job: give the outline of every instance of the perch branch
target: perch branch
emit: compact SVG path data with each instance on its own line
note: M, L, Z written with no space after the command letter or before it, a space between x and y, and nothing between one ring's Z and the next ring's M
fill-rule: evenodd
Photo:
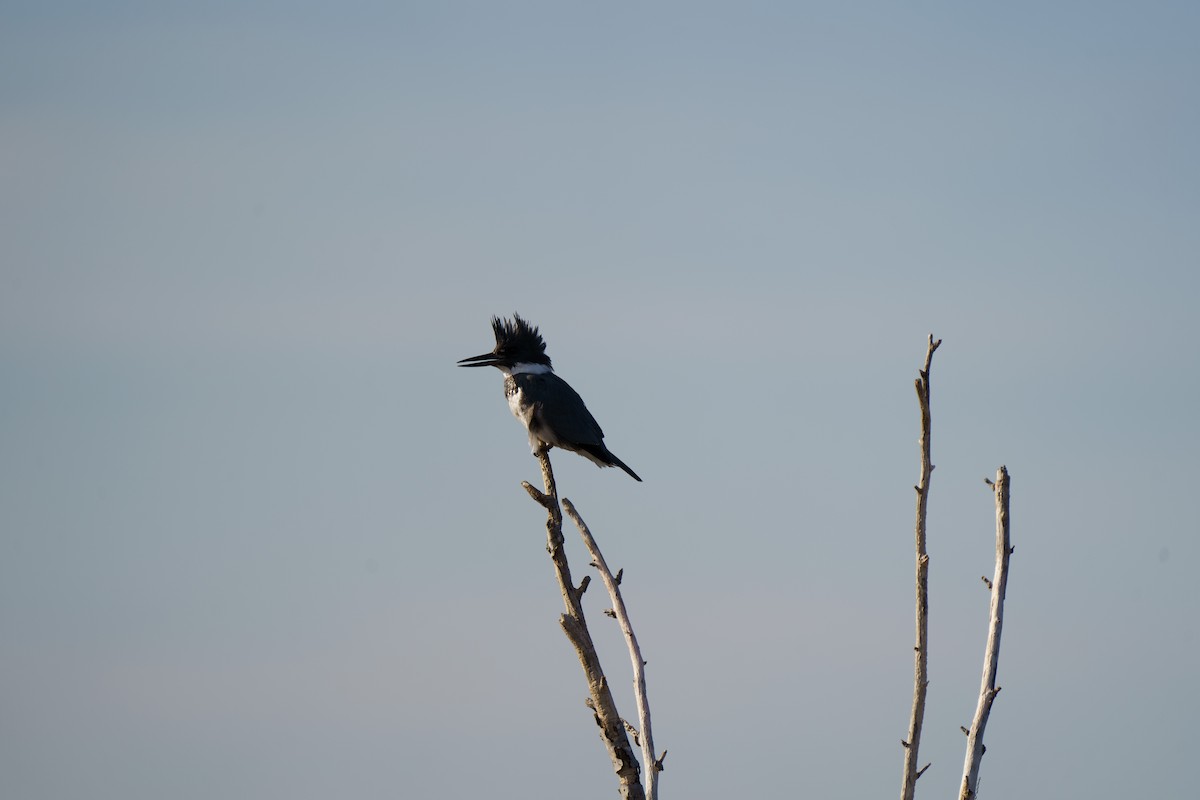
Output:
M996 505L996 560L994 576L989 585L991 593L989 631L986 646L980 694L975 715L967 735L968 741L960 794L960 800L973 800L977 795L980 762L984 753L983 736L993 702L1001 688L995 685L1003 621L1003 612L1010 555L1013 550L1010 544L1009 509L1009 475L1005 466L1001 466L997 472L993 488Z
M554 566L566 612L560 616L560 625L576 651L588 683L590 694L588 705L592 710L619 782L620 795L625 800L646 800L640 780L640 767L625 730L623 720L618 712L587 626L581 602L582 589L576 589L571 577L570 568L564 550L562 519L555 482L547 450L543 448L536 453L541 467L545 492L540 491L527 482L521 484L532 498L547 510L547 548Z
M598 571L608 591L613 604L612 610L620 625L631 657L640 730L640 736L635 733L635 741L640 742L643 757L641 762L646 765L645 784L645 795L648 800L657 800L657 773L662 769L660 761L655 758L644 668L645 664L619 588L619 583L623 570L614 576L607 564L596 542L587 526L569 500L563 499L562 504L566 514L578 528L585 545L592 557L592 563Z
M933 354L941 343L930 334L923 368L915 382L921 417L920 454L921 458L920 479L915 488L917 494L915 532L916 566L916 641L914 649L914 694L908 734L904 748L904 769L902 781L902 800L913 800L917 780L929 766L918 769L919 750L928 682L928 567L929 559L926 548L926 520L930 478L934 467L931 461L930 371Z

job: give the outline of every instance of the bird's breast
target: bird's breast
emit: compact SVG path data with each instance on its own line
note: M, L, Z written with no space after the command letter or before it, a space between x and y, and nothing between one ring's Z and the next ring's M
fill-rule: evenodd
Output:
M510 410L528 429L530 414L532 410L532 406L528 401L521 387L513 377L509 376L505 378L505 392Z

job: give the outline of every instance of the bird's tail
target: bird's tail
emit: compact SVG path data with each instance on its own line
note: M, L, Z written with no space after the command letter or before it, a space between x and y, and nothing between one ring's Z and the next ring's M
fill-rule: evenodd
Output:
M597 444L579 445L569 447L600 466L619 467L635 480L642 482L641 478L629 467L604 446L602 442Z
M628 466L610 451L604 448L601 457L608 466L615 466L620 468L636 481L642 482L642 479Z
M642 483L642 479L629 467L622 461L613 454L609 453L612 465L619 467L635 480Z

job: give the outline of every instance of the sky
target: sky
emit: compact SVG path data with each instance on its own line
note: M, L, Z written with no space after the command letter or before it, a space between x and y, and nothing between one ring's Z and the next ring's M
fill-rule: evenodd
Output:
M914 492L919 418L913 383L932 332L933 474L930 501L930 684L917 797L956 793L980 679L994 549L994 503L984 479L1006 464L1012 475L1012 558L996 700L985 737L981 797L1186 797L1195 790L1187 749L1200 707L1196 495L1200 438L1200 150L1200 9L1193 2L1004 3L5 3L0 10L0 794L13 798L613 797L617 787L585 703L586 683L564 635L541 511L519 486L539 474L494 370L456 370L455 360L491 349L490 316L520 313L540 326L557 371L579 391L641 484L568 453L553 453L561 493L575 503L615 569L645 657L657 747L669 749L660 797L860 797L898 794L912 689ZM597 582L584 604L622 714L634 719L628 658ZM588 572L580 541L566 530L576 575Z

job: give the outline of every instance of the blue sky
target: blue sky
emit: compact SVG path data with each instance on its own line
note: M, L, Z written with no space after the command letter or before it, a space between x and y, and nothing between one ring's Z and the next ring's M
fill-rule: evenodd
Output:
M922 795L954 792L979 681L992 554L993 501L981 479L1005 463L1013 474L1014 557L999 682L982 771L985 796L1186 796L1193 782L1178 767L1200 703L1195 591L1200 269L1199 13L1192 3L547 4L8 3L0 13L0 647L0 788L10 797L180 798L606 795L615 788L583 701L587 688L556 620L560 608L539 511L518 486L538 474L492 370L455 370L454 361L490 348L489 316L519 311L542 327L558 372L578 389L642 484L568 454L555 457L561 492L575 502L616 568L646 657L657 744L670 750L662 797L858 797L897 792L911 691L913 497L918 417L912 386L930 332L945 340L933 363L934 471L930 517L932 647ZM592 625L614 685L629 685L619 633L591 592Z

